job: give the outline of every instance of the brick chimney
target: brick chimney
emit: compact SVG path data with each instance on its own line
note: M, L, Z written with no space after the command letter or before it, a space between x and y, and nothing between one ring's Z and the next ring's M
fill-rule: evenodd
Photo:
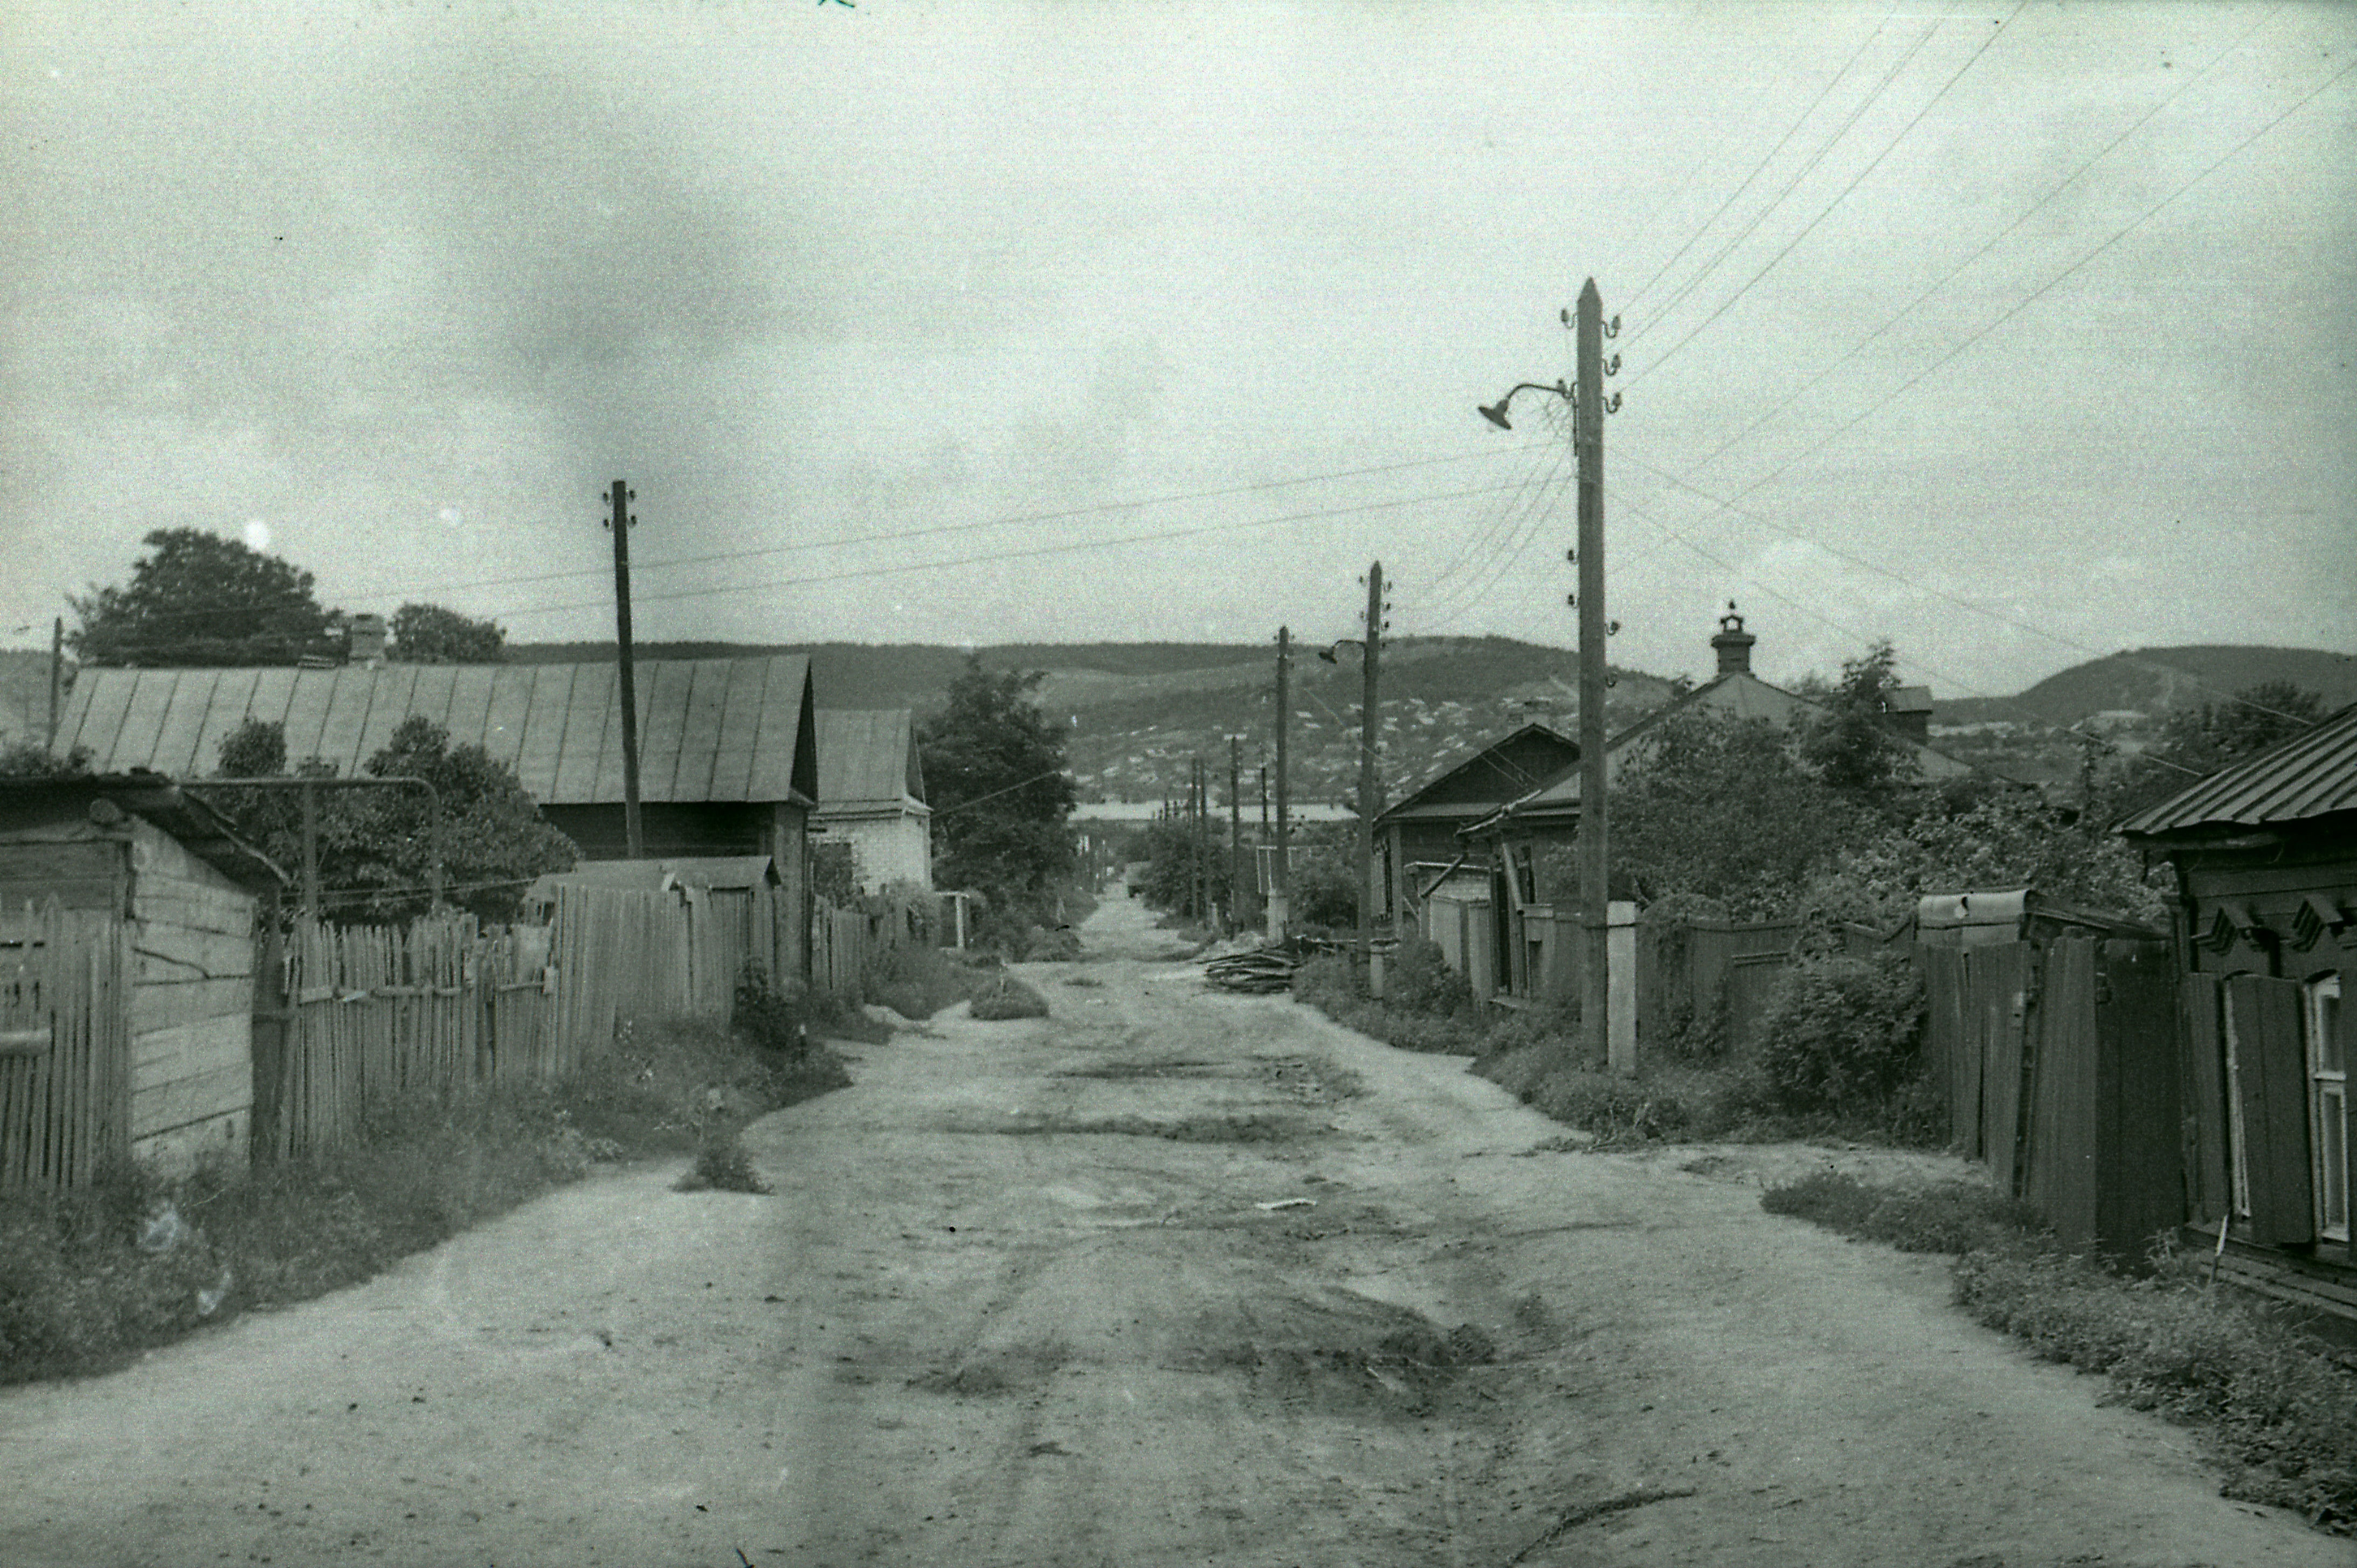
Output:
M1742 618L1736 611L1735 603L1730 599L1727 614L1718 619L1719 632L1710 640L1717 657L1717 675L1722 676L1738 673L1750 675L1750 650L1758 639L1745 630Z
M388 630L385 618L372 614L357 614L349 618L347 633L347 663L373 668L384 665Z

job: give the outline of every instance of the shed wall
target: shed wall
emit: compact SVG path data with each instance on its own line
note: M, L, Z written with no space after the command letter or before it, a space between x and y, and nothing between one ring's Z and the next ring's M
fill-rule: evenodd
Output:
M130 1127L134 1156L175 1164L208 1148L244 1151L250 1133L253 1097L252 1032L257 899L212 866L190 854L171 836L134 817L130 847L133 964L129 1026L132 1063Z

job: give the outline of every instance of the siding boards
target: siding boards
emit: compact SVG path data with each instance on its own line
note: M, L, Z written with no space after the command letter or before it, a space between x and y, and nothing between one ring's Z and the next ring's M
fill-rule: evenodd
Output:
M2050 943L2044 950L2044 988L2038 1011L2040 1027L2034 1050L2029 1116L2023 1143L2021 1196L2037 1208L2066 1246L2084 1246L2097 1234L2101 1074L2095 1015L2094 943L2065 940Z
M2229 1139L2222 1027L2220 982L2206 974L2188 973L2179 982L2182 1103L2185 1111L2182 1144L2190 1217L2203 1223L2216 1222L2230 1212L2233 1192L2226 1162Z
M1966 972L1980 1003L1972 1022L1981 1055L1981 1114L1984 1156L2006 1190L2019 1193L2018 1136L2024 1084L2022 1047L2030 1008L2031 948L2028 943L2006 943L1966 950Z
M2140 1248L2155 1234L2183 1220L2187 1212L2185 1165L2181 1156L2177 992L2174 968L2167 943L2108 939L2090 945L2094 948L2099 1110L2094 1132L2099 1201L2095 1232L2113 1244Z

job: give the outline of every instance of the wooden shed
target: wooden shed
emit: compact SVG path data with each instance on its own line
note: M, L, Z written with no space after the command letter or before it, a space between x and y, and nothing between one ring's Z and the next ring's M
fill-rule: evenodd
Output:
M177 1167L209 1148L245 1153L253 1105L253 991L262 914L284 885L283 874L210 809L154 773L0 782L0 906L16 970L5 1000L12 1049L0 1064L0 1180L80 1181L109 1157L128 1155Z
M2357 1250L2352 1250L2352 1206L2357 1206L2357 1150L2352 1150L2348 1065L2357 1055L2357 1013L2343 1002L2357 961L2357 704L2295 736L2204 779L2118 825L2130 841L2172 860L2179 886L2175 937L2183 971L2186 1186L2190 1210L2210 1239L2226 1226L2224 1265L2247 1284L2307 1307L2357 1319Z

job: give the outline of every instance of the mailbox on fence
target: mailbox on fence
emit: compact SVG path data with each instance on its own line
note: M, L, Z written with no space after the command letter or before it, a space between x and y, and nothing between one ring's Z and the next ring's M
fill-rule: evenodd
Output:
M2155 939L2166 933L2130 918L2051 897L2028 886L1926 896L1919 899L1915 917L1918 940L1922 945L1936 947L1971 947L2007 942L2049 940L2065 934Z

